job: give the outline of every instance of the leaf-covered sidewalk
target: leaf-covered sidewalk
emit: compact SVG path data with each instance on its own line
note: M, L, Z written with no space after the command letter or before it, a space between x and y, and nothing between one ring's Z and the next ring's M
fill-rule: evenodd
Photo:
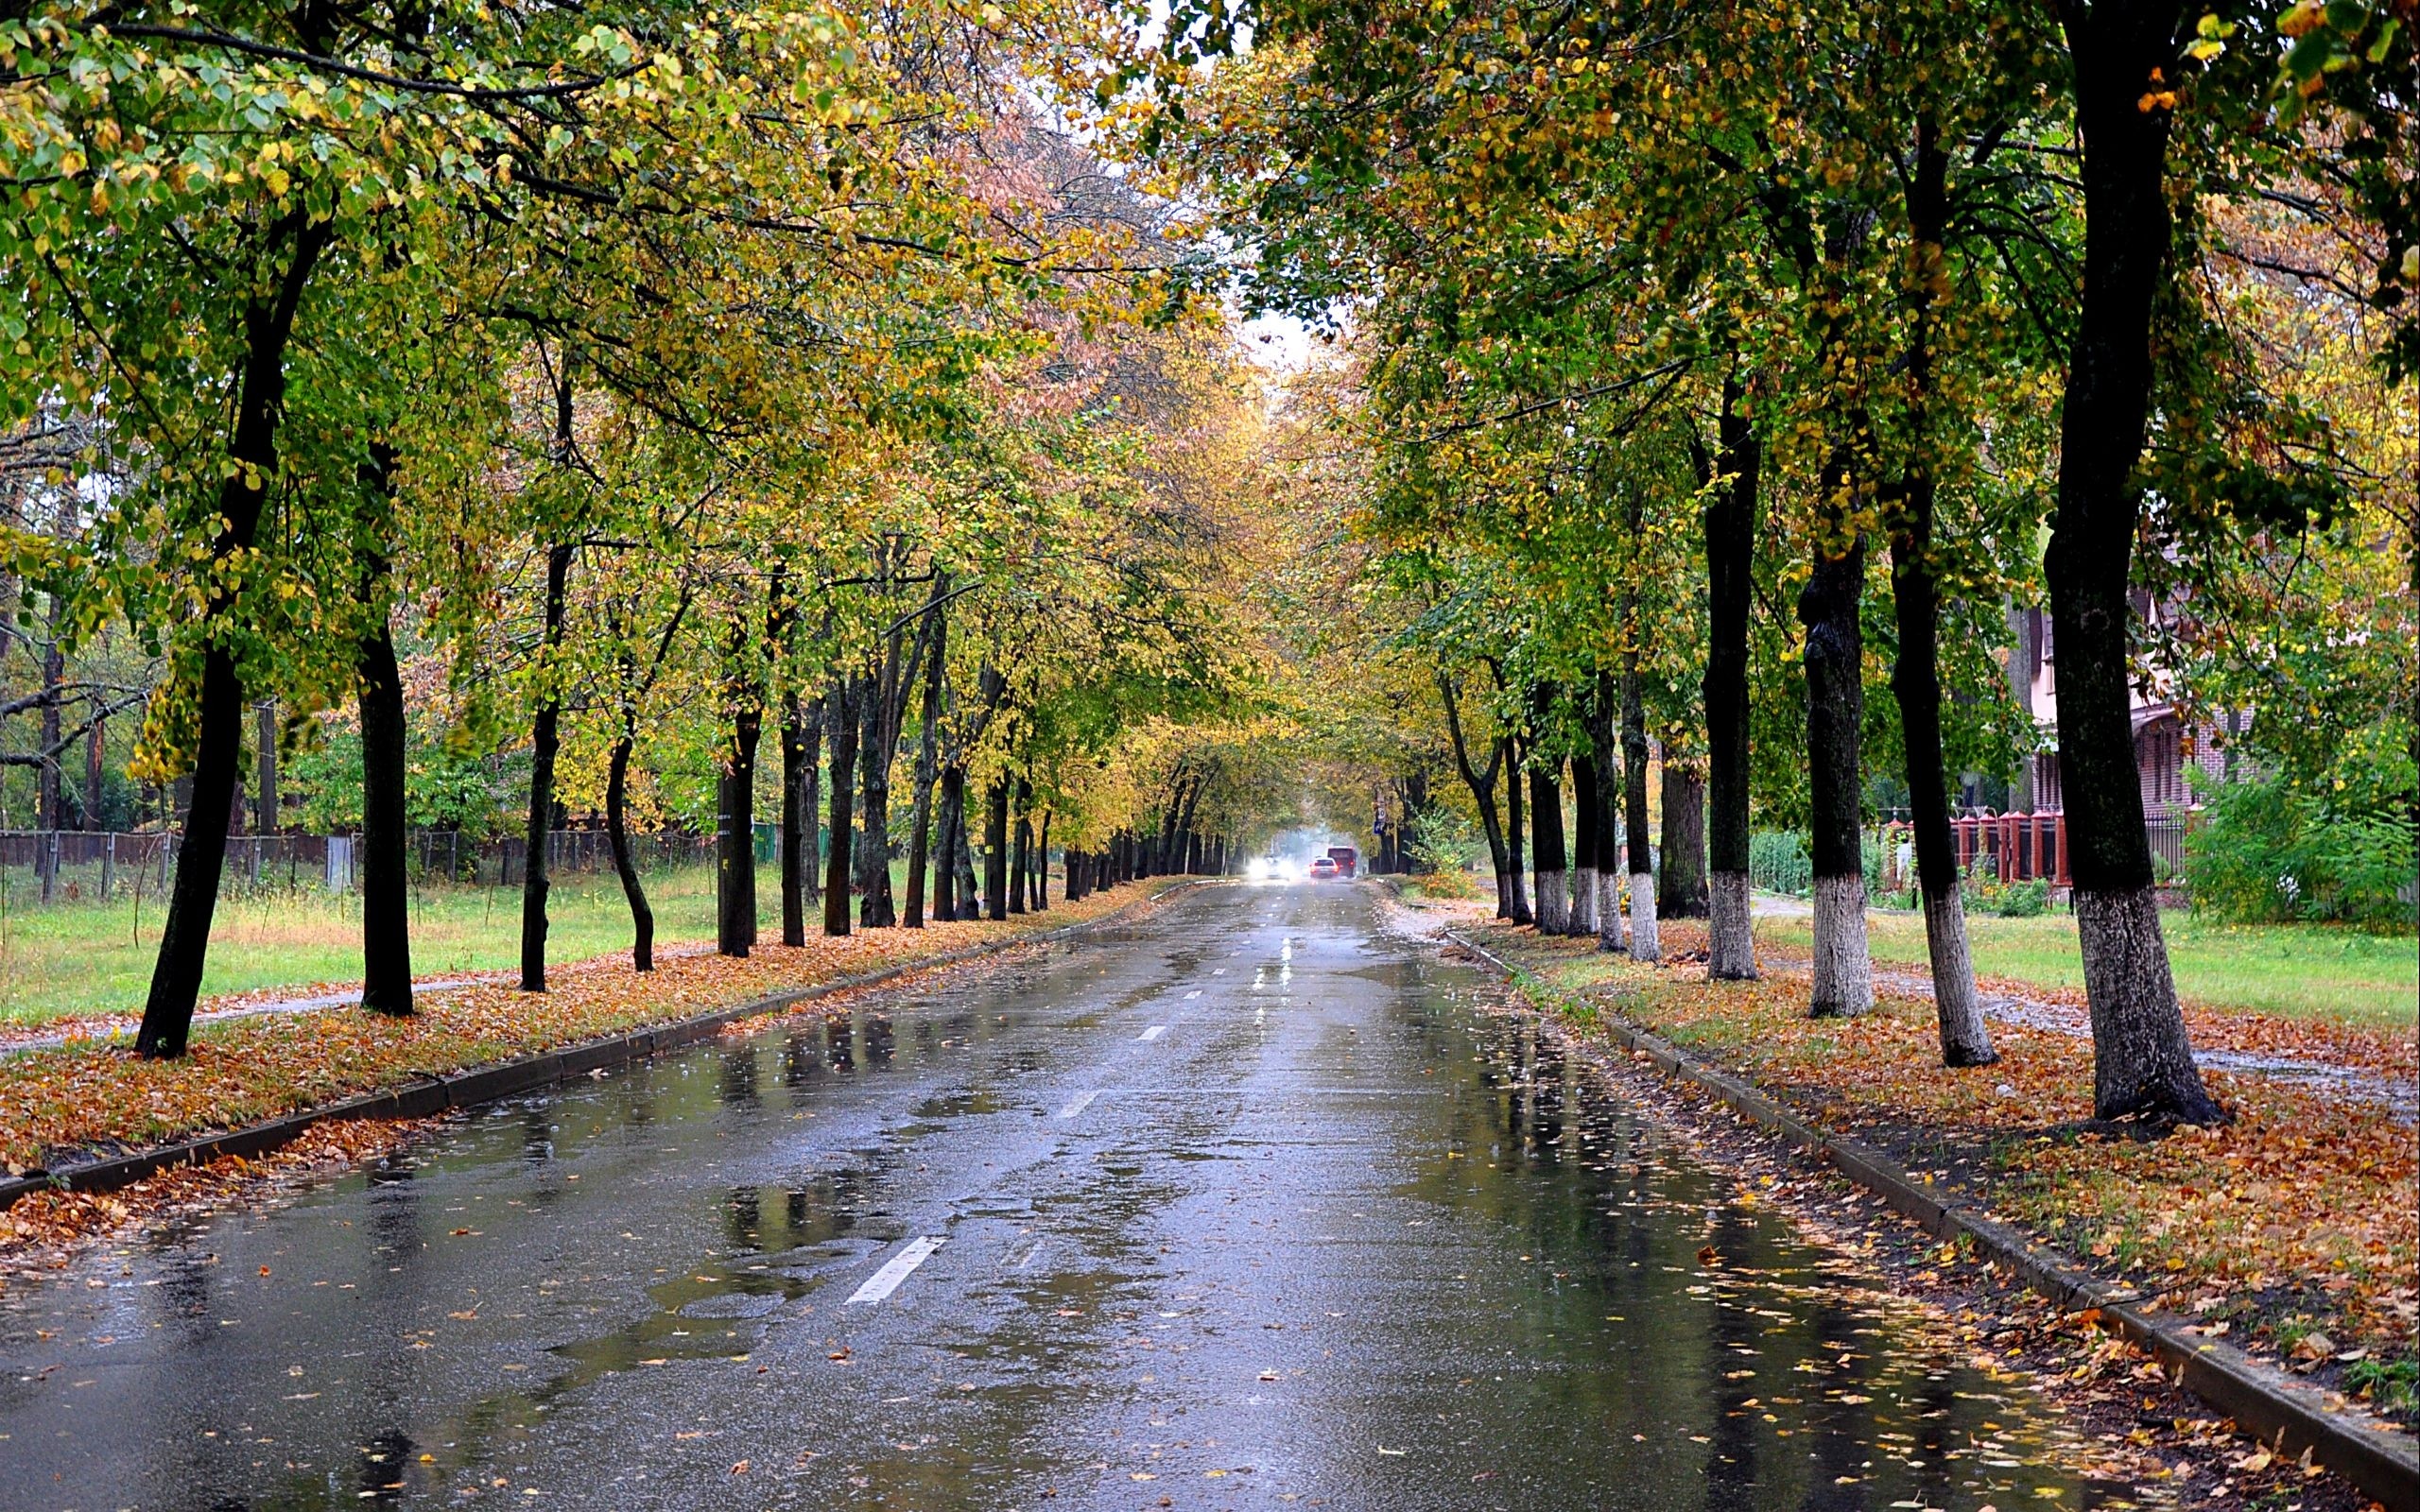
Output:
M1159 879L1000 922L961 921L905 929L864 930L843 938L812 937L803 948L761 944L748 959L660 952L657 971L641 975L612 956L556 969L548 994L524 994L504 979L423 995L412 1017L393 1020L349 1005L226 1018L198 1025L187 1056L173 1061L144 1061L121 1046L81 1040L0 1057L0 1158L11 1175L151 1146L206 1131L237 1127L343 1098L652 1024L671 1022L766 996L931 959L988 942L1014 940L1101 918L1168 890L1179 879Z
M1468 917L1456 923L1586 1016L1608 1011L1755 1084L1812 1124L1882 1146L1911 1171L1960 1192L2110 1280L2131 1285L2203 1330L2308 1375L2411 1426L2420 1422L2412 1383L2420 1379L2420 1156L2406 1111L2329 1083L2212 1068L2205 1074L2233 1123L2149 1143L2091 1128L2092 1046L2066 1027L1994 1023L1998 1064L1957 1072L1941 1067L1931 999L1883 978L1876 1011L1854 1020L1809 1020L1805 972L1763 952L1764 979L1747 984L1704 981L1703 924L1666 921L1666 964L1647 967L1571 940ZM2197 1048L2325 1064L2409 1087L2420 1046L2388 1034L2252 1013L2189 1013Z

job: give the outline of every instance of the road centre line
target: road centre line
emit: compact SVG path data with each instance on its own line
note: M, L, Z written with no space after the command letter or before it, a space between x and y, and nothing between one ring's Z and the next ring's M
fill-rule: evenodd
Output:
M1138 1037L1138 1040L1145 1042L1153 1041L1165 1035L1168 1026L1165 1024L1155 1024L1144 1030Z
M1056 1115L1060 1120L1071 1119L1079 1115L1102 1094L1100 1090L1096 1089L1082 1093L1069 1102Z
M857 1288L847 1300L847 1305L878 1303L889 1297L944 1241L942 1237L926 1235L913 1239Z

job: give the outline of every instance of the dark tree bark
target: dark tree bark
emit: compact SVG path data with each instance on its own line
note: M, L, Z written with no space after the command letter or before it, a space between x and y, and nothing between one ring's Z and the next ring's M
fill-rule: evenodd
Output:
M954 839L955 868L959 894L956 917L962 921L982 918L981 902L977 885L970 820L966 805L963 772L959 775L959 791L955 806Z
M941 922L959 919L958 858L963 807L964 775L959 767L944 767L940 778L941 791L935 822L937 853L933 883L933 918Z
M560 746L561 692L553 683L552 661L563 639L568 576L574 547L567 541L548 546L544 604L543 655L549 666L542 677L532 726L532 754L529 799L525 827L525 866L521 939L521 991L545 992L548 874L547 844L555 807L555 773Z
M753 840L753 800L757 749L761 736L762 712L752 703L742 705L734 714L731 744L720 780L720 809L723 816L718 851L717 954L743 959L752 951L757 936L756 869Z
M1873 1006L1871 970L1865 936L1859 759L1862 642L1858 611L1865 568L1865 542L1841 513L1849 480L1843 464L1834 463L1824 479L1824 507L1810 576L1797 601L1797 616L1807 630L1804 657L1806 682L1815 941L1810 1012L1819 1017L1859 1014Z
M1705 482L1712 484L1702 520L1708 573L1709 644L1703 687L1708 740L1709 979L1752 980L1757 976L1750 911L1749 853L1750 843L1748 630L1752 600L1751 579L1761 460L1761 445L1745 408L1745 391L1736 376L1725 380L1714 457Z
M1996 1059L1979 1004L1969 951L1950 818L1948 780L1942 746L1942 692L1938 668L1938 586L1932 561L1936 479L1930 457L1932 279L1942 273L1949 203L1946 189L1947 158L1932 117L1918 122L1915 167L1907 198L1920 276L1911 280L1913 317L1906 369L1912 460L1888 513L1898 646L1891 679L1901 716L1911 819L1944 1065L1954 1067L1988 1065Z
M923 928L925 917L925 887L942 696L946 658L946 621L938 605L928 611L935 617L932 640L925 665L920 717L919 746L914 777L913 812L907 869L905 928Z
M1599 950L1616 953L1624 947L1619 882L1624 870L1620 849L1621 807L1624 796L1619 750L1619 680L1609 669L1599 669L1589 713L1593 779L1596 795L1595 846L1599 868L1598 927Z
M1533 756L1528 773L1532 831L1531 851L1537 929L1543 934L1564 934L1568 932L1567 866L1560 793L1555 772L1561 762Z
M653 971L652 945L656 922L631 847L627 811L628 776L635 737L626 730L612 747L609 757L606 811L609 844L617 875L632 918L632 971L644 973Z
M844 674L837 677L826 697L827 738L831 774L828 852L825 875L822 933L832 938L851 934L850 907L852 850L852 774L856 759L858 679Z
M1650 751L1645 728L1642 686L1635 645L1625 651L1621 688L1621 718L1625 821L1631 913L1631 954L1634 959L1649 961L1660 960L1660 934L1657 927L1656 894L1647 781Z
M1676 759L1668 746L1664 755L1661 790L1663 823L1657 909L1659 919L1706 917L1708 910L1706 857L1704 839L1704 781L1692 763Z
M1492 743L1489 763L1483 773L1476 769L1470 761L1449 693L1447 707L1458 768L1475 801L1489 851L1496 896L1495 918L1512 919L1512 873L1504 827L1495 799L1495 789L1506 757L1507 742L1500 737Z
M1594 747L1583 749L1569 762L1573 804L1572 863L1567 932L1575 936L1596 936L1599 932L1599 801L1596 782Z
M805 893L813 858L805 850L806 836L812 822L806 773L815 761L815 745L808 732L820 719L821 709L804 704L792 693L786 696L779 737L782 762L780 828L780 874L782 943L793 948L805 944Z
M42 662L42 702L38 734L41 760L37 769L37 827L47 832L67 829L61 758L63 740L65 598L53 593L48 618L48 640ZM50 870L46 846L38 855L43 872L44 902L49 901ZM14 605L0 606L0 613L14 613Z
M361 896L364 965L363 1007L382 1014L408 1014L413 1006L408 922L406 712L398 661L389 619L383 612L356 646L356 679L364 776L361 841Z
M892 754L888 725L888 709L896 679L897 635L880 671L865 679L859 695L861 730L858 752L860 799L856 861L860 894L858 922L867 927L889 927L896 921L890 876L889 807L889 775Z
M1028 881L1033 832L1030 810L1031 789L1029 781L1020 776L1013 788L1014 819L1008 897L1008 913L1020 917L1028 911Z
M96 712L91 720L87 733L85 784L81 811L81 828L88 832L101 832L108 827L105 816L105 784L106 718Z
M1010 791L1006 779L995 779L987 793L984 841L984 886L985 917L996 921L1009 918L1008 879L1008 814Z
M255 704L255 751L254 832L263 835L278 833L282 823L277 741L276 700L264 698ZM63 806L57 828L64 828Z
M2056 515L2045 562L2057 645L2059 753L2080 942L2096 1051L2096 1116L2209 1125L2226 1117L2201 1082L2176 997L2158 916L2134 749L2127 675L2131 564L2143 497L2134 476L2145 443L2152 386L2152 332L2173 235L2164 175L2170 110L2146 101L2153 75L2176 79L2182 8L2175 0L2063 0L2060 9L2072 59L2086 226L2083 291L2064 394Z
M1049 833L1051 812L1045 809L1038 830L1032 869L1032 911L1046 912L1049 907Z
M1507 851L1511 894L1510 920L1516 924L1533 924L1534 920L1524 874L1524 807L1523 742L1509 734L1502 739L1507 762Z
M185 1050L201 979L226 852L227 826L237 782L244 692L221 627L234 610L230 573L218 576L203 610L192 790L163 934L135 1048L145 1057L175 1057ZM284 364L301 298L332 233L331 226L300 208L279 218L265 233L269 248L290 247L285 269L266 296L253 298L244 312L245 354L236 387L229 456L237 463L218 486L218 518L210 555L214 567L227 568L253 545L268 490L277 472L276 435L285 389Z

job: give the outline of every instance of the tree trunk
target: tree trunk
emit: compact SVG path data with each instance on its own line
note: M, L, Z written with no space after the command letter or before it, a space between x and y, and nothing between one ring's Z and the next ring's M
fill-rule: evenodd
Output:
M1031 788L1028 781L1020 776L1013 789L1014 817L1008 904L1010 915L1021 916L1028 912L1028 879L1033 835L1030 809Z
M47 641L42 669L43 700L38 729L40 762L37 770L36 823L39 830L55 833L66 829L62 755L65 608L64 596L54 592L50 596ZM57 841L47 835L37 839L36 863L42 902L53 902L57 877ZM0 614L13 614L14 605L0 606Z
M995 779L987 792L985 844L984 894L986 917L997 922L1009 918L1008 879L1008 814L1010 792L1006 778Z
M1049 831L1052 815L1049 810L1045 809L1038 831L1032 871L1032 911L1046 912L1049 907L1048 886L1049 868Z
M1718 474L1703 511L1703 540L1708 571L1709 641L1703 692L1708 739L1709 979L1752 980L1757 976L1750 913L1749 851L1750 845L1748 631L1752 599L1751 582L1761 451L1738 380L1726 378L1713 468Z
M942 770L935 825L936 851L933 883L933 918L938 921L951 921L959 918L957 859L963 801L963 771L952 765Z
M96 712L92 718L87 731L85 782L81 828L89 832L101 832L109 827L105 812L106 719Z
M195 732L194 800L188 809L175 879L135 1050L146 1057L174 1057L184 1051L199 989L225 856L229 815L234 798L243 701L240 677L216 627L234 610L228 569L252 547L268 486L277 473L276 434L285 387L284 362L301 297L333 232L331 225L298 208L280 218L264 233L269 247L290 241L290 259L269 298L251 301L244 314L246 350L235 399L235 421L227 451L236 464L219 483L219 526L210 552L216 584L202 610L203 644Z
M413 1005L408 920L406 770L406 718L398 661L389 619L383 611L355 647L358 711L364 776L360 877L364 969L362 1006L375 1012L395 1015L410 1014Z
M1560 761L1542 762L1533 756L1528 773L1532 832L1531 851L1537 929L1542 934L1565 934L1569 931L1565 844L1563 824L1561 796L1555 773Z
M609 845L632 921L632 971L643 973L653 971L652 948L655 921L631 847L627 818L628 774L634 743L634 734L627 727L612 749L609 759L606 808Z
M538 672L538 694L532 728L532 757L529 798L525 828L526 851L521 937L521 991L545 992L548 873L547 843L554 812L555 771L560 747L561 691L555 684L554 657L563 639L568 574L574 551L570 542L558 542L547 547L541 667Z
M822 932L828 937L843 937L851 934L850 908L853 820L852 776L856 760L857 718L855 689L859 680L844 674L836 678L826 696L827 739L831 775L827 859L824 885Z
M982 917L964 784L964 773L958 773L959 789L954 806L954 867L958 882L958 897L956 918L961 920L973 920Z
M1504 739L1507 763L1506 797L1507 808L1506 845L1511 895L1509 919L1515 924L1534 924L1524 871L1524 782L1521 741L1508 734Z
M1905 764L1943 1060L1947 1067L1981 1066L1996 1060L1979 1004L1969 951L1953 842L1941 730L1942 691L1938 672L1938 587L1931 558L1937 482L1929 459L1931 280L1941 269L1948 205L1945 187L1947 160L1929 114L1918 123L1916 169L1907 197L1921 277L1912 281L1914 312L1906 370L1913 461L1889 516L1897 647L1892 677L1904 736Z
M1649 755L1637 651L1634 642L1623 654L1624 668L1621 679L1621 710L1625 820L1627 833L1632 959L1651 962L1661 959L1647 781ZM1635 599L1627 602L1623 617L1635 627Z
M887 713L897 654L896 635L882 676L867 679L859 694L863 730L859 750L860 806L857 866L861 889L859 922L868 927L890 927L896 922L890 871L889 780L891 753Z
M1575 755L1570 764L1573 802L1572 865L1568 921L1568 932L1576 936L1597 936L1600 930L1598 837L1599 820L1594 747Z
M930 850L929 845L946 654L946 621L936 610L937 622L926 665L920 716L920 735L914 780L913 813L906 878L906 928L922 929L925 919L925 885Z
M2159 924L2133 741L2127 673L2131 561L2142 500L2134 475L2143 449L2153 378L2150 337L2173 233L2164 178L2170 109L2144 103L2153 71L2176 77L2180 8L2175 0L2100 0L2062 8L2073 65L2086 226L2083 289L2064 395L2056 512L2045 563L2057 646L2059 758L2072 858L2073 897L2096 1051L2096 1116L2206 1125L2225 1118L2194 1066Z
M282 824L277 740L276 700L264 698L255 705L255 753L256 774L253 827L256 833L265 835L277 833Z
M1611 670L1599 670L1588 723L1592 749L1592 777L1596 799L1594 818L1596 853L1599 869L1598 925L1599 950L1618 953L1623 947L1620 879L1624 868L1620 850L1620 812L1624 795L1619 760L1619 683Z
M756 868L753 843L753 796L757 749L761 735L762 711L745 704L734 715L731 747L720 781L720 808L723 817L718 852L717 954L745 959L753 948L757 934Z
M819 908L823 895L821 863L823 845L821 811L822 796L822 746L827 725L825 706L829 691L811 701L805 713L804 749L803 757L801 814L802 908Z
M803 707L794 692L784 696L784 715L779 734L782 767L780 821L780 875L782 942L786 947L803 947L805 941L805 879L813 859L804 851L808 822L805 770L812 760L807 731L810 721L820 717L820 711Z
M1704 836L1704 781L1692 764L1676 759L1668 746L1664 755L1661 789L1663 823L1657 906L1658 918L1705 918L1708 911Z
M1860 1014L1873 1006L1872 974L1865 932L1859 766L1862 640L1858 615L1865 564L1864 538L1845 517L1845 496L1852 484L1844 461L1837 459L1825 469L1812 570L1797 602L1797 615L1806 630L1804 659L1806 684L1814 931L1811 1014L1822 1017Z
M1505 838L1495 798L1495 789L1505 760L1505 742L1499 738L1492 744L1490 761L1483 774L1477 769L1470 758L1466 737L1459 714L1459 703L1452 681L1440 667L1435 674L1447 719L1449 737L1459 773L1472 795L1489 851L1497 895L1496 918L1511 919L1512 897Z

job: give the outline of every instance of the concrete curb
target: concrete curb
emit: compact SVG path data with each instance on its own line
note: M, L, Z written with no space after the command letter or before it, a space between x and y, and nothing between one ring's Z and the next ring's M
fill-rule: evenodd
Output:
M1668 1042L1601 1010L1597 1019L1614 1042L1707 1091L1738 1114L1821 1157L1938 1238L1968 1237L1978 1250L2064 1310L2097 1309L2104 1323L2152 1356L2180 1384L2211 1404L2285 1458L2305 1453L2394 1512L2420 1512L2420 1440L2351 1403L2331 1410L2324 1392L2253 1360L2234 1346L2187 1334L2181 1326L2137 1307L2135 1293L2102 1282L1955 1194L1935 1192L1876 1149L1852 1138L1824 1134L1740 1078L1710 1068ZM1559 1007L1572 1001L1455 930L1439 935L1492 963L1512 982Z
M1137 910L1223 878L1197 879L1129 902L1102 917L1056 929L991 941L803 988L769 994L729 1007L369 1092L245 1126L49 1172L0 1180L0 1210L35 1192L60 1190L92 1193L118 1190L166 1168L203 1164L227 1156L253 1157L286 1143L319 1123L339 1120L423 1118L536 1090L712 1038L735 1021L784 1011L838 993L879 985L909 974L982 958L1023 946L1067 939L1126 919Z

